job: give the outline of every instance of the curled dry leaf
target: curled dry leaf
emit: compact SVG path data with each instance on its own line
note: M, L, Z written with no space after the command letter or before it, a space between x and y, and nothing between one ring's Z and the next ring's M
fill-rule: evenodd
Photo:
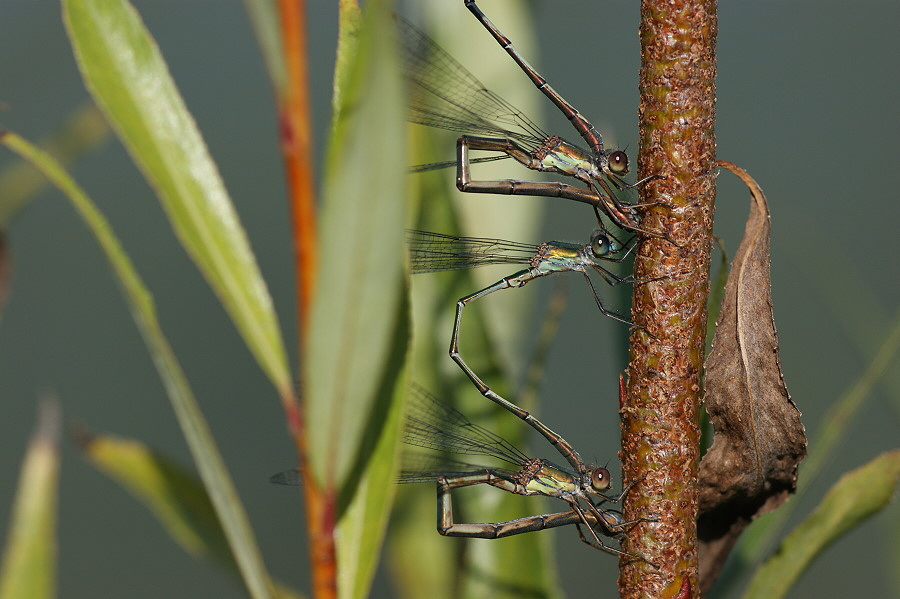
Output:
M791 399L784 382L779 360L777 336L772 311L770 277L770 227L768 206L762 190L744 170L729 162L717 161L719 167L728 169L744 181L751 191L751 208L744 235L729 274L711 351L705 363L705 404L715 433L712 445L700 464L698 533L700 538L701 589L707 589L716 578L730 550L744 528L757 516L775 509L795 490L798 464L806 455L806 438L799 411Z

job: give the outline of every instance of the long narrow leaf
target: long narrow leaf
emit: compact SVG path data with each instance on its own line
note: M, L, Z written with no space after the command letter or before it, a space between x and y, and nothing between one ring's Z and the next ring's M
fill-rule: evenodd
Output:
M887 505L896 490L900 475L900 450L895 450L881 455L865 465L844 475L829 491L814 512L799 525L784 540L778 552L757 570L743 599L778 599L784 596L813 559L831 543Z
M184 104L158 48L133 7L124 0L63 0L65 22L85 83L158 196L179 239L219 297L251 351L283 397L291 396L292 379L271 298L227 192L193 119Z
M373 22L362 28L354 66L343 94L343 119L337 123L328 154L320 226L320 259L304 373L306 410L312 474L322 489L342 490L360 454L361 444L378 400L392 393L393 382L403 358L405 339L398 350L396 334L406 316L398 310L405 293L403 269L406 173L404 103L394 40L383 2L372 2L368 8Z
M36 166L67 196L93 233L110 263L122 288L130 310L164 384L184 435L224 530L251 596L258 598L271 596L271 585L245 511L209 429L190 388L187 379L159 325L152 297L103 216L84 192L52 158L18 136L10 133L0 136L0 141Z
M189 472L174 462L137 441L105 435L84 435L78 440L84 456L97 468L116 481L153 512L173 539L186 551L196 557L208 557L239 577L239 572L230 552L224 532L216 517L212 503L199 480Z
M556 572L553 549L554 536L561 543L580 545L574 526L558 531L519 535L498 541L443 538L435 530L434 486L424 485L420 489L401 489L409 499L397 515L402 531L392 539L395 569L408 597L559 597L563 590ZM474 420L517 445L540 453L553 450L542 444L526 445L530 428L503 410L493 410L458 369L453 368L447 356L456 300L512 273L501 268L484 268L463 273L414 275L415 338L415 379ZM497 294L467 307L461 343L467 363L499 393L545 418L547 423L565 435L564 423L553 421L550 396L545 404L531 403L524 395L513 395L515 376L527 358L533 326L535 293L555 284L549 280L522 289ZM422 186L422 216L416 227L438 232L531 241L540 240L541 210L557 206L552 200L457 193L453 183L453 168L410 177ZM461 2L419 2L416 21L449 53L491 89L533 118L540 115L546 101L485 30L481 31ZM480 522L499 522L559 507L538 498L523 498L491 488L461 493L454 497L456 509ZM536 60L532 15L521 3L501 3L482 7L530 62ZM442 141L421 154L414 155L411 164L454 159L454 135L413 126L414 133L431 133ZM531 178L527 170L500 161L477 166L478 179ZM614 589L614 559L588 549L582 557L594 572L609 568L608 589ZM561 276L560 281L568 280L574 300L587 301L580 283ZM407 508L417 512L414 522L405 521ZM592 227L590 210L583 215L585 227ZM590 228L567 233L585 237ZM459 36L460 27L473 32L471 36ZM449 194L450 210L441 204ZM411 506L413 492L421 504ZM597 448L578 448L592 455Z
M366 597L379 557L392 497L401 404L406 387L403 374L409 330L404 270L406 201L405 103L388 2L370 2L359 29L354 15L343 14L342 32L356 28L359 37L342 37L340 54L344 55L337 114L327 160L319 234L319 264L304 366L305 406L310 469L319 489L338 499L336 532L339 594L344 598Z
M39 145L65 165L69 165L76 159L95 149L110 138L110 130L101 113L93 103L88 102L72 111L60 128L45 138L40 140ZM26 162L16 162L0 171L0 231L8 229L13 220L47 184L46 178Z
M84 435L79 440L84 455L92 464L126 489L155 515L173 539L186 551L196 557L210 558L239 578L240 574L208 494L196 476L178 464L136 440L120 438L108 435ZM301 597L296 592L275 582L276 595L284 599Z
M553 540L579 545L575 529L520 535L499 541L443 538L435 530L434 485L403 485L400 505L392 522L391 563L401 597L556 597L562 594L553 559ZM414 380L435 392L442 401L450 402L478 423L525 449L529 427L500 408L494 412L461 372L451 366L447 353L456 300L511 273L495 267L464 272L414 275ZM540 208L555 206L553 201L458 193L453 184L453 168L409 177L421 188L422 210L416 228L444 233L506 238L521 241L540 240ZM546 281L529 288L496 294L467 308L462 341L466 360L499 394L512 399L513 375L527 357L529 327L520 326L532 316L534 292L553 283ZM471 16L461 4L424 1L412 14L421 16L414 21L438 41L442 47L492 89L530 116L540 115L543 97L488 34L475 28L473 36L459 36L460 26L470 25ZM523 498L491 488L460 493L454 497L455 510L481 521L497 522L534 514L555 506L538 498ZM489 16L530 60L534 60L529 12L520 5L491 4ZM412 165L453 159L455 138L443 132L415 126L411 132L441 140L411 157ZM501 162L479 165L478 178L493 179L522 174L514 166ZM584 557L597 572L609 569L609 589L614 588L614 559L587 551ZM546 410L523 396L515 395L518 405L546 416ZM539 452L546 448L539 443L528 448Z
M58 448L60 420L59 406L56 402L46 401L41 406L37 426L28 448L21 472L0 573L0 599L40 599L55 597L55 575L57 546L55 532L59 461Z
M280 90L285 86L286 74L285 58L282 51L282 42L279 27L277 4L273 2L261 2L254 0L244 0L244 5L264 62L269 77L275 90Z
M384 420L385 425L365 467L361 473L352 498L337 526L339 571L338 588L341 597L357 599L367 597L376 568L381 557L381 550L388 518L396 488L394 483L396 472L397 441L400 437L400 420L403 404L402 400L408 389L405 376L399 376Z

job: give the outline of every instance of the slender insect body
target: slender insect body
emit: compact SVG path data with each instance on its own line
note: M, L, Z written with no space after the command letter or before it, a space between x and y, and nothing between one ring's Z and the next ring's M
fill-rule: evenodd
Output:
M552 241L545 244L546 250L542 256L539 264L537 268L547 274L554 272L575 271L584 272L584 266L591 263L584 253L586 246L566 242Z
M588 184L595 178L602 174L595 160L589 153L557 136L550 136L533 155L540 162L541 170L572 176Z
M548 462L544 462L542 468L530 477L530 481L524 486L530 491L540 494L556 497L561 497L570 496L579 493L581 489L574 476L569 472L564 471L552 465Z

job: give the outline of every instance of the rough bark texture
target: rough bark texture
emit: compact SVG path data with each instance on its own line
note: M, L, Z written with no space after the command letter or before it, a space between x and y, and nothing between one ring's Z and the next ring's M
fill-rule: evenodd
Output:
M626 519L650 518L630 529L622 547L648 561L625 559L619 581L621 597L695 597L699 590L697 533L699 438L698 420L707 313L709 256L715 188L715 139L714 132L716 4L713 0L687 2L643 0L640 33L642 47L639 176L654 174L664 177L643 187L641 202L661 202L666 205L646 209L642 227L666 234L674 243L659 239L645 239L634 262L636 279L659 279L634 286L633 321L644 328L632 331L627 394L622 408L622 462L625 479L639 481L625 499Z

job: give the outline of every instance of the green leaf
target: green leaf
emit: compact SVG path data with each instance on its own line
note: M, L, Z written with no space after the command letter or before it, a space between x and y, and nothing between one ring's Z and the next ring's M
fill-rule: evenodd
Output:
M342 95L342 119L336 124L326 166L320 227L319 264L303 376L310 468L319 488L342 492L358 460L365 459L362 443L370 429L375 407L382 399L391 395L404 357L406 340L396 337L407 316L398 309L405 297L404 263L405 259L404 236L406 172L404 100L391 20L381 1L368 4L368 19L360 32L355 62Z
M209 557L239 577L239 572L230 552L225 535L219 523L208 495L200 482L194 475L164 456L153 451L139 441L104 435L83 437L80 441L83 454L93 465L115 480L154 513L174 540L193 557Z
M435 490L433 485L404 485L391 527L390 547L392 574L398 582L398 596L440 599L459 596L500 598L528 596L557 597L563 593L555 569L553 543L557 535L560 542L579 544L574 527L501 539L448 539L435 531ZM484 399L446 356L457 300L511 273L494 267L413 276L414 338L413 353L415 380L478 423L524 449L530 429L525 423ZM540 209L554 207L557 200L459 193L454 186L452 169L410 176L424 201L416 228L443 233L507 238L527 242L539 240ZM462 345L467 363L500 394L511 399L514 373L526 357L521 350L527 345L522 324L532 318L534 292L553 283L547 281L520 289L491 295L485 302L476 302L466 309ZM528 115L538 114L543 98L487 33L480 40L458 36L457 18L471 19L464 7L445 3L428 3L422 6L422 23L433 25L426 29L449 53ZM533 497L525 499L488 486L454 496L455 509L479 522L496 522L565 508L565 504ZM515 45L531 60L535 54L527 49L530 15L520 7L508 10L496 7L489 16L507 33L515 29ZM455 136L431 128L413 127L413 132L440 141L413 156L412 165L453 159ZM478 174L485 179L509 177L511 166L500 163L479 165ZM609 556L585 548L587 560L610 560ZM519 403L523 408L547 414L536 405ZM586 290L570 286L579 299ZM583 216L595 225L593 214L586 210ZM516 394L517 401L531 401L522 394Z
M406 212L405 104L391 16L385 2L370 2L361 24L353 12L343 10L339 56L343 56L337 115L327 160L320 224L319 266L304 365L304 395L310 468L319 488L338 494L337 542L338 586L341 598L366 597L377 563L393 496L402 402L407 383L403 373L409 332L409 309L406 293L404 236Z
M132 6L123 0L63 0L65 23L86 85L148 181L155 190L180 241L219 297L255 357L278 390L284 395L291 393L292 381L271 298L227 192L194 121L183 102L157 46Z
M260 598L271 596L272 585L265 568L245 511L206 422L193 395L185 375L159 325L152 297L103 216L85 193L51 157L15 134L0 134L0 142L31 162L67 196L93 233L111 265L123 290L130 310L163 382L181 428L224 530L251 597Z
M93 103L87 102L70 113L61 128L39 142L40 146L64 165L68 165L83 155L97 148L110 138L110 130L101 113ZM7 230L13 220L47 185L47 179L26 162L16 162L3 169L0 173L0 231Z
M273 84L273 88L280 93L284 89L287 76L283 46L283 42L280 29L280 17L277 4L273 2L260 2L253 0L244 0L244 6L262 55L266 68L266 72Z
M210 558L238 578L240 574L231 552L224 532L216 516L212 502L199 479L191 472L137 440L125 439L107 435L83 436L79 440L83 454L92 464L126 489L155 515L172 538L187 552L195 557ZM295 591L275 583L275 595L283 598L300 597Z
M338 38L332 100L332 127L336 129L343 118L342 110L349 105L344 99L344 95L350 87L349 80L356 67L354 66L358 61L358 43L359 32L362 22L362 12L357 0L338 0L339 20Z
M777 553L757 570L743 599L777 599L784 596L811 561L831 543L851 529L886 506L895 492L900 476L900 450L895 450L881 455L865 465L846 474L832 487L812 514L784 539Z
M24 459L12 512L0 576L0 599L35 599L55 597L55 579L57 544L55 536L59 457L58 448L60 417L58 402L46 401L41 404L37 424Z
M344 598L362 598L368 596L371 582L381 556L381 549L396 487L395 481L396 475L397 447L401 434L403 399L408 391L406 376L399 376L393 394L386 403L387 412L384 418L377 443L370 453L368 462L361 472L350 503L344 508L337 527L339 572L338 585L340 596Z

